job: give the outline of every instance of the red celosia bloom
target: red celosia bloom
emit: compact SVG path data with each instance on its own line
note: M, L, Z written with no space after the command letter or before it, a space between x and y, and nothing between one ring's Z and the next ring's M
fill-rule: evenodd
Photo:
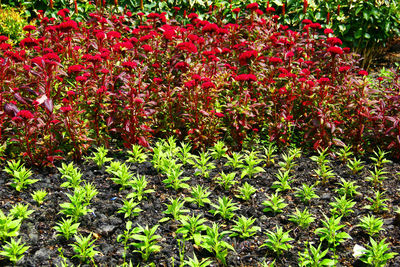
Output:
M36 27L32 25L27 25L23 27L24 32L25 31L29 31L28 32L36 30Z
M60 59L58 55L54 53L48 53L46 54L42 57L45 62L45 63L49 64L53 64L55 62L60 62Z
M140 38L139 41L142 42L149 40L153 38L153 35L149 34L147 35L145 35Z
M190 13L187 17L190 19L194 19L198 18L198 14L194 13Z
M312 24L312 21L308 19L305 19L301 22L304 24L309 25L307 24Z
M350 66L342 66L340 67L339 68L339 72L346 72L346 71L350 70Z
M262 10L258 9L255 10L256 14L258 14L260 16L264 14Z
M160 17L160 14L155 13L151 13L147 15L147 18L151 19L155 19Z
M25 119L33 119L34 117L34 115L28 110L21 110L15 115Z
M159 84L163 81L161 78L155 77L153 80L154 83Z
M348 47L344 47L343 50L345 53L350 53L351 49Z
M318 83L322 84L326 84L330 82L330 79L326 77L323 77L319 79L318 82Z
M153 63L152 66L154 68L159 68L162 66L158 63Z
M7 36L1 35L0 36L0 43L6 42L9 38Z
M72 65L68 67L68 71L69 73L74 72L80 72L83 68L83 66L81 65Z
M253 74L241 74L235 77L236 82L237 81L257 81L257 77Z
M175 35L175 31L173 30L167 30L163 32L163 34L164 38L168 40L172 40Z
M201 76L197 74L193 74L192 77L194 80L201 80Z
M286 94L287 93L287 89L284 87L282 87L278 90L279 94Z
M183 71L187 69L189 67L188 63L184 62L178 62L177 64L176 62L175 68L179 69Z
M102 40L105 39L106 36L104 32L102 31L100 31L95 34L97 35L95 35L98 40Z
M7 50L11 49L11 45L7 43L0 43L0 50Z
M254 10L258 9L259 7L258 3L254 2L256 3L251 3L246 6L247 9Z
M176 11L180 11L181 8L176 6L172 8Z
M308 25L310 26L310 27L314 29L321 29L321 24L317 23L312 23Z
M67 95L70 96L74 96L75 94L75 92L70 90L68 92L67 90Z
M276 11L274 7L267 7L266 10L267 13L272 13Z
M327 52L331 53L331 55L336 55L336 54L340 55L343 54L343 51L341 47L335 46L331 46L333 47L329 47L327 50Z
M248 50L250 51L246 51L241 54L240 53L239 60L240 64L242 65L246 65L248 60L252 58L256 58L258 56L258 52L255 50Z
M199 38L199 36L193 34L189 34L188 37L189 40L193 42L197 41Z
M133 101L137 104L143 104L144 102L145 101L141 98L134 98Z
M127 49L125 50L133 49L134 46L133 45L131 42L121 42L123 43L118 43L113 46L114 50L119 51L123 48Z
M368 74L368 72L364 70L361 70L357 73L362 76L367 76Z
M219 28L217 24L213 23L208 23L210 24L205 25L202 30L204 32L202 33L209 32L218 32Z
M64 106L60 108L61 112L65 113L69 113L67 112L72 111L72 108L69 104L68 106Z
M115 38L119 38L121 37L121 33L120 33L116 31L111 31L107 33L107 38L110 39Z
M138 12L137 15L139 16L143 16L146 15L142 12Z
M214 114L219 118L225 117L223 116L225 115L219 112L215 112Z
M333 30L328 28L324 30L324 34L327 35L334 32L333 31Z
M63 22L58 25L58 27L57 27L60 31L65 32L72 30L76 30L78 28L78 24L74 21L73 20L69 20L64 22Z
M65 16L66 18L66 15L70 13L69 9L65 8L60 10L57 12L57 16L58 15L64 18Z
M99 71L103 74L108 74L110 71L107 69L102 69Z
M329 37L331 38L327 38L326 42L332 46L337 45L342 45L342 40L340 38L334 37Z
M280 58L275 57L271 57L270 59L269 57L269 62L273 64L283 63L283 60Z
M177 45L177 48L183 51L189 51L187 52L197 53L197 48L193 43L189 42L182 42Z
M127 69L132 69L136 67L137 67L137 63L130 61L126 61L128 62L123 62L122 65L124 67L129 68Z
M237 14L242 10L240 8L236 8L231 11L236 14Z
M30 47L38 45L38 41L36 39L29 37L25 37L27 38L22 39L20 43L21 47Z
M76 79L76 81L80 82L84 82L88 79L84 76L77 76Z
M143 45L142 48L147 52L152 52L153 50L153 48L149 45Z
M194 80L192 80L184 83L185 87L189 88L189 89L194 87L196 83Z
M206 82L201 85L202 89L216 88L215 87L215 85L211 82Z

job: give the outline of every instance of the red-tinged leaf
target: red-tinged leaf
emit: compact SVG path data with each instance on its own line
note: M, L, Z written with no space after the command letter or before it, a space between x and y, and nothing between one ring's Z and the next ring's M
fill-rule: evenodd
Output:
M51 113L53 112L53 109L54 107L52 99L47 99L44 101L44 105L47 110Z
M44 93L43 95L36 99L36 100L40 106L42 104L46 101L44 100L47 100L48 99L46 95Z
M345 143L340 140L336 138L333 138L332 140L333 142L336 146L345 147Z
M145 138L146 137L141 136L139 138L138 136L138 141L139 145L143 146L144 147L149 147L149 143L148 142Z
M28 105L27 101L18 93L15 93L14 96L17 101L23 104Z
M106 123L107 127L109 127L113 124L114 120L113 117L109 116L111 117L109 117L106 119Z
M11 117L15 117L18 112L20 111L14 104L10 103L6 103L4 106L4 112Z

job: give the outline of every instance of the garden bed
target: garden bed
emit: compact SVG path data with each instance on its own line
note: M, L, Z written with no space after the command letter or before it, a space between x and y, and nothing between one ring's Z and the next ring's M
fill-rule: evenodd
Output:
M136 192L130 185L121 191L121 185L110 179L116 176L106 171L108 163L100 169L91 159L77 166L83 174L81 184L85 181L93 184L99 192L87 206L93 211L78 218L79 225L78 232L84 236L92 234L96 253L92 262L100 266L115 266L123 264L124 248L122 242L117 242L118 236L124 233L126 222L131 221L134 228L138 225L159 226L155 234L160 236L157 241L161 251L151 254L147 262L142 261L139 253L133 253L133 245L127 249L126 261L141 266L154 262L156 266L180 266L182 258L186 260L196 254L198 259L209 258L212 262L211 267L222 263L203 246L187 238L183 246L178 244L185 238L177 231L182 225L182 216L175 217L164 213L172 199L186 200L182 208L188 212L181 215L199 215L205 219L204 225L211 227L213 223L219 224L220 231L232 231L236 221L242 216L255 219L254 226L261 228L248 238L232 237L226 235L221 239L232 246L234 250L228 250L226 261L227 266L259 266L263 263L271 263L275 259L276 266L298 266L298 252L304 252L307 242L316 247L322 243L322 250L331 248L325 258L333 258L332 246L326 240L321 242L315 229L323 227L322 221L338 213L334 213L330 204L342 196L336 190L342 188L339 184L342 178L348 182L354 182L359 193L346 199L356 202L349 214L341 219L342 230L352 237L335 247L339 266L365 266L353 256L353 250L358 245L365 248L370 244L368 233L359 226L360 219L371 214L382 220L382 230L374 236L375 241L385 238L392 252L400 252L399 214L395 212L399 205L400 167L399 163L386 163L383 168L387 173L385 179L375 185L365 180L377 164L368 157L361 165L365 167L355 174L339 159L329 160L328 164L334 174L324 185L314 171L320 166L307 155L296 156L290 169L290 189L278 193L287 205L281 212L265 212L264 202L279 189L273 188L277 178L278 171L285 172L282 168L285 157L295 154L296 149L286 153L276 154L275 163L268 167L264 152L260 148L257 152L257 158L262 160L257 165L256 173L250 179L247 174L240 178L247 163L236 169L226 165L228 161L226 153L221 159L210 159L209 163L215 165L214 169L209 168L209 179L206 173L198 175L199 168L188 163L180 168L184 173L179 178L190 177L186 182L190 187L176 190L167 187L167 175L155 169L153 153L147 153L148 159L141 163L127 163L134 177L144 176L148 182L146 189L153 189L141 201L135 200L141 210L138 215L124 218L125 213L118 213L129 193ZM23 220L19 235L29 248L20 262L21 266L58 266L63 260L58 249L62 248L65 261L77 265L81 263L70 245L75 242L75 236L68 240L61 236L56 236L57 232L53 228L57 223L69 217L61 213L60 204L69 202L66 192L73 195L74 189L61 186L66 180L56 168L49 168L36 171L32 178L40 180L19 193L10 186L11 176L3 172L0 179L1 185L0 202L6 214L14 205L21 203L28 206L33 212L28 218ZM210 202L217 205L219 198L226 197L235 203L238 208L228 220L209 211L215 208L206 203L203 208L188 200L192 189L200 185L208 189ZM277 226L282 227L284 232L288 231L293 240L288 242L291 248L279 255L267 247L261 247L267 240L267 231L275 232ZM303 211L306 207L315 219L308 228L301 228L289 219L296 209ZM373 211L364 207L372 204L367 198L374 198L374 191L384 192L386 211L380 209ZM313 198L307 203L302 201L296 188L300 188L304 185L315 185L315 193L320 198ZM228 173L236 172L235 184L226 190L216 181L221 172ZM251 185L257 190L248 201L238 198L238 189L246 183ZM40 188L49 192L43 204L39 206L32 198L31 193ZM116 152L112 154L115 160L125 161L129 158L126 153ZM400 255L388 261L388 266L397 266L400 262ZM181 153L174 149L176 164L182 163L177 157ZM208 232L203 229L199 234L206 236ZM0 265L7 265L8 261L2 260ZM166 217L171 219L163 222ZM210 156L213 150L208 150ZM244 156L249 154L242 152Z

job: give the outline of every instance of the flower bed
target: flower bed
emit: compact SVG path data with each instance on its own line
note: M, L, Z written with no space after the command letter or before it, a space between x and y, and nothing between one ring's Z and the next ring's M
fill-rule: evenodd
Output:
M0 67L1 105L5 108L1 113L1 141L7 143L7 155L23 155L31 164L44 165L69 155L77 161L93 144L124 144L126 148L136 143L147 146L150 137L165 137L173 135L182 140L190 141L196 147L207 147L222 138L234 148L240 149L244 139L262 134L282 147L294 142L305 147L321 148L350 143L358 152L376 146L391 150L396 157L400 145L398 119L398 74L390 83L376 82L373 87L366 79L367 73L357 67L357 57L346 48L340 48L341 40L332 35L332 31L308 20L303 21L303 31L296 32L276 23L277 16L270 12L264 13L251 5L247 10L240 11L235 24L222 24L217 16L215 23L200 20L196 13L188 14L189 24L180 24L167 20L164 14L134 15L130 12L119 15L92 13L86 22L77 23L69 18L67 9L60 10L58 19L41 18L39 27L26 26L26 36L17 47L10 47L6 42L6 37L1 37Z

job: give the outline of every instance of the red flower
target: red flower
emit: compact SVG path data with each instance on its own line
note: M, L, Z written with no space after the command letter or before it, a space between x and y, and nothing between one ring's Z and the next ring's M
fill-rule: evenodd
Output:
M29 31L28 32L36 30L36 27L32 25L27 25L23 27L24 32L25 31Z
M88 79L86 77L82 76L77 76L76 79L76 81L80 82L84 82Z
M197 53L197 48L193 43L189 42L182 42L177 45L177 48L183 51L185 51L185 50L189 52L196 53Z
M241 74L235 77L236 82L237 81L257 81L257 77L253 74Z
M318 82L319 83L323 85L324 84L326 84L330 82L330 79L326 77L323 77L319 79Z
M225 115L219 112L215 112L215 115L219 118L225 117L223 116Z
M33 119L34 117L34 115L28 110L21 110L15 115L25 119Z
M95 35L98 40L103 40L106 36L104 32L102 31L100 31L95 34L97 35Z
M262 10L258 9L256 9L255 13L256 11L256 15L257 14L260 16L264 14Z
M251 10L255 10L259 8L259 7L258 3L254 2L256 3L251 3L246 6L247 9Z
M239 56L239 61L241 65L246 65L249 59L254 58L256 58L258 56L258 52L255 50L252 50L244 52Z
M216 88L215 87L215 85L211 82L206 82L204 83L203 83L201 87L202 87L202 89Z
M324 34L327 35L334 32L333 31L333 30L328 28L324 30Z
M0 43L6 42L9 38L7 36L1 35L0 36Z
M368 72L364 70L361 70L357 73L362 76L367 76L368 74Z
M152 52L153 50L153 48L149 45L143 45L142 48L147 52Z
M335 46L331 46L333 47L329 47L327 50L327 52L331 53L332 56L337 55L335 54L342 55L343 53L343 51L341 47Z
M57 12L57 16L58 15L64 18L65 16L66 18L66 15L70 13L69 9L65 8L60 10Z
M204 32L202 33L209 32L218 32L219 28L217 24L213 23L208 23L210 24L205 25L202 30Z
M30 47L38 45L38 41L36 39L29 37L22 39L20 43L21 47Z
M67 112L72 111L72 107L69 105L67 106L65 106L60 108L61 112L65 113L69 113Z
M137 63L130 61L126 61L128 62L124 62L123 61L122 66L127 68L129 69L132 69L136 67L137 65Z
M321 24L317 23L311 23L309 26L314 29L321 29Z
M194 87L196 83L194 80L192 80L184 83L185 87L189 88L189 89Z
M340 38L334 37L329 37L331 38L327 38L326 42L332 46L337 45L342 45L342 40Z
M179 69L180 70L184 71L189 67L188 63L181 61L183 62L180 62L176 63L175 68Z
M157 84L160 84L163 80L161 78L155 77L154 79L153 77L153 82Z
M121 37L121 33L115 31L111 31L107 33L107 38L110 39L115 38L119 38Z
M275 57L271 57L270 59L269 57L269 62L273 64L283 63L283 60L280 58Z
M195 13L191 13L187 16L189 19L193 19L198 18L198 14Z
M267 9L266 7L266 12L269 13L275 12L276 11L274 7L268 7Z
M181 8L176 6L172 8L176 11L180 11Z
M141 98L134 98L133 101L137 104L143 104L144 102L145 101Z
M68 67L68 71L69 73L74 72L80 72L83 68L83 66L81 65L72 65Z
M240 8L236 8L231 11L236 14L237 14L242 10Z
M163 32L163 34L164 38L168 40L172 40L175 35L175 31L173 30L167 30Z
M73 20L69 20L64 22L62 22L59 26L58 24L58 29L63 32L66 32L72 30L76 30L78 28L78 24L74 21Z

